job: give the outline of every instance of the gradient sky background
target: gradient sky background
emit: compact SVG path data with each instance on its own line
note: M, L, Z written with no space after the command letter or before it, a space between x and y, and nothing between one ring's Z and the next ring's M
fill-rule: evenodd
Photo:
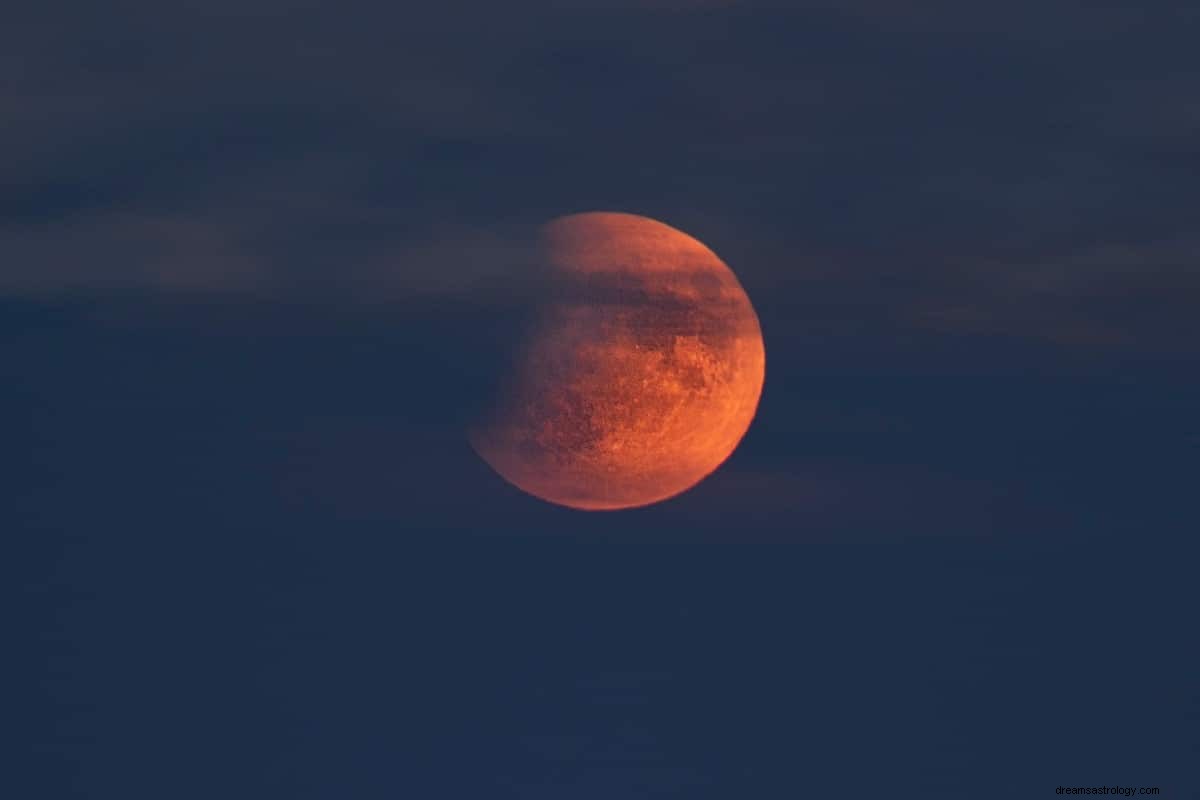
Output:
M441 2L433 4L117 1L51 3L6 14L0 37L0 512L18 614L4 650L21 671L15 714L17 769L0 778L0 794L16 798L326 798L374 800L1052 796L1057 785L1162 786L1164 797L1200 797L1200 662L1196 642L1200 375L1200 14L1195 3L996 2ZM656 507L614 514L583 514L539 503L503 483L470 451L461 432L522 290L510 271L528 228L556 215L595 208L652 215L703 240L739 274L763 321L769 373L757 420L731 461L694 491Z

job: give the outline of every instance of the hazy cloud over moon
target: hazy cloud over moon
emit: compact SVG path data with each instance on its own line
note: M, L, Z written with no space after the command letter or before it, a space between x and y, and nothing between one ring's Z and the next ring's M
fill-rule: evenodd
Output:
M372 31L346 23L360 12L262 2L161 7L133 0L111 11L58 15L30 9L0 33L8 80L0 113L0 294L22 297L121 289L247 293L259 298L367 296L379 303L410 291L468 304L501 292L526 228L564 212L619 207L695 230L731 261L753 292L802 289L805 298L777 315L837 315L859 328L1025 337L1072 346L1200 340L1182 296L1195 291L1194 217L1181 211L1196 204L1197 79L1186 65L1188 6L1164 4L1133 17L1117 8L1080 14L1033 3L1007 4L986 21L939 2L904 9L873 2L800 6L743 1L732 3L557 4L535 16L477 10L464 25L453 3L395 17L371 7Z

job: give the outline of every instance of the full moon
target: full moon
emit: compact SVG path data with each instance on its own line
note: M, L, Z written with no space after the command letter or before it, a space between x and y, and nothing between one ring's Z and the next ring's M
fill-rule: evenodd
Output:
M468 434L474 450L503 478L525 492L552 503L583 510L610 510L650 505L690 489L719 467L736 448L754 417L764 382L765 354L760 324L747 294L729 267L710 248L688 235L654 219L625 213L591 212L557 218L540 228L536 250L554 288L538 305L534 321L485 417Z

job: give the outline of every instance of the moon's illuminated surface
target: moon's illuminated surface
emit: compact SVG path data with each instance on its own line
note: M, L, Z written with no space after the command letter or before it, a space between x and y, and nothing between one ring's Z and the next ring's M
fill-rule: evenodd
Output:
M764 381L765 353L759 322L749 299L733 272L710 250L695 239L654 219L623 213L597 212L560 217L541 228L538 247L557 288L538 309L538 320L519 353L488 418L471 431L470 440L477 453L504 478L526 492L553 503L588 510L617 509L653 504L689 489L715 470L735 449L754 417Z

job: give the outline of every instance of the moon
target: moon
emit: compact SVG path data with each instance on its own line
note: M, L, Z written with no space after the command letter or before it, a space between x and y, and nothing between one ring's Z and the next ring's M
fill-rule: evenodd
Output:
M536 250L554 288L538 304L534 321L484 418L468 432L472 447L501 477L525 492L552 503L583 510L614 510L654 504L690 489L719 467L737 447L755 416L764 381L765 350L759 321L749 298L731 269L702 242L661 222L629 213L589 212L556 218L538 230Z

